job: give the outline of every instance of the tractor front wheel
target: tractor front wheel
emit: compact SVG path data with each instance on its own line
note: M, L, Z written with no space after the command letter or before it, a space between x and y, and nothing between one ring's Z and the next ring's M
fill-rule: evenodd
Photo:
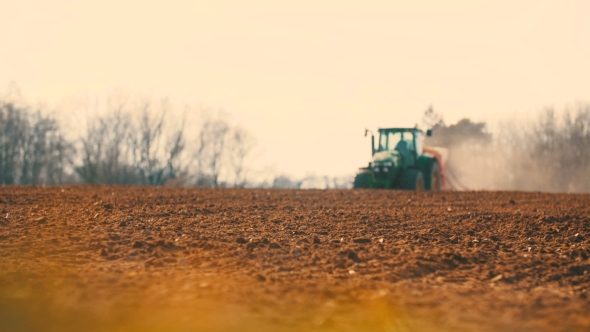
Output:
M400 185L401 189L406 190L418 191L419 192L424 190L424 181L422 173L419 169L409 169L402 172L400 181Z
M353 184L353 188L356 189L370 188L370 179L371 173L369 172L361 172L356 175Z

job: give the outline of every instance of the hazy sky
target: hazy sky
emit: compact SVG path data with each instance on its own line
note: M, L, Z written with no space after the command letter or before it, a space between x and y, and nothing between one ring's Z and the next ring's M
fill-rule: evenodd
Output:
M363 137L364 127L414 125L430 103L451 123L465 117L487 121L537 110L548 104L562 107L567 103L590 100L590 0L531 1L461 1L457 0L405 1L270 1L252 0L230 1L146 1L0 0L0 87L16 81L28 100L56 103L82 95L107 94L119 88L159 97L168 96L174 103L201 103L229 111L256 135L266 152L259 160L294 175L303 175L307 171L336 175L350 173L367 163L370 156L369 140Z

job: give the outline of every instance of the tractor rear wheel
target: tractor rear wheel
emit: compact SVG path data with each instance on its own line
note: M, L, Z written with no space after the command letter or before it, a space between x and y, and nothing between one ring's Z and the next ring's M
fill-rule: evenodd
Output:
M422 173L419 169L409 169L402 172L400 181L400 185L401 189L405 190L422 191L424 190L424 182L423 178Z
M370 179L371 173L369 172L361 172L356 175L353 184L353 188L355 189L370 188Z
M438 164L435 160L432 160L426 172L424 182L425 186L425 190L440 191L442 183L441 180L441 173Z

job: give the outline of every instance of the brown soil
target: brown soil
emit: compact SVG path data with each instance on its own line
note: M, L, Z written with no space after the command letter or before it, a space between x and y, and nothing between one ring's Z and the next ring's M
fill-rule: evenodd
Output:
M273 331L277 330L394 331L450 330L587 331L590 327L590 195L576 195L510 192L464 192L416 193L376 190L262 190L90 187L23 188L0 187L0 330L5 331Z

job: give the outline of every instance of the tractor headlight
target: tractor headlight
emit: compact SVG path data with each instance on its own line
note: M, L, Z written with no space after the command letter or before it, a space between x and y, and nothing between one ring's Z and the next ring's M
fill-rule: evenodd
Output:
M374 167L373 170L375 172L379 172L379 168L378 167Z

